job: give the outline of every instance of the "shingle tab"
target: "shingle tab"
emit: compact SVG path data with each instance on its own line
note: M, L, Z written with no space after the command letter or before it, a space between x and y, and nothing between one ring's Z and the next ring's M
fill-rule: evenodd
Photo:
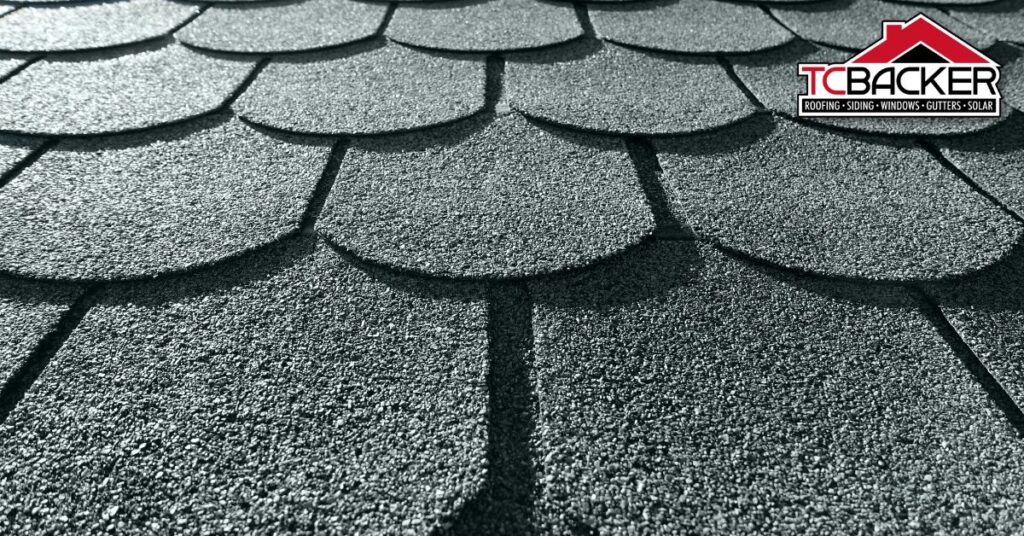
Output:
M0 18L0 50L19 52L47 52L88 50L140 42L166 35L199 12L198 7L185 5L164 0L127 0L118 2L78 5L63 7L25 7L7 16Z
M1021 366L1020 357L1024 348L1024 295L1021 291L1024 286L1024 265L1019 251L993 269L968 279L954 281L944 287L934 289L941 308L952 326L984 364L986 368L1013 399L1019 404L1024 398L1024 370Z
M830 297L828 288L804 289L792 280L774 280L702 246L661 243L604 271L568 282L533 286L535 351L539 476L538 521L545 533L674 534L722 534L983 533L1021 530L1024 445L913 302L880 290L859 292L855 300Z
M398 45L390 45L380 49L342 58L290 63L270 63L235 105L235 110L248 120L275 128L298 132L322 134L374 134L415 129L452 121L469 116L483 109L485 100L485 65L482 59L459 59L417 51Z
M792 39L792 35L756 6L704 0L654 0L622 5L594 5L590 7L590 15L597 34L604 39L623 44L663 51L699 54L752 52L782 45ZM736 28L744 29L737 33Z
M731 129L699 137L657 142L668 197L678 218L727 246L786 267L834 276L891 280L937 279L971 272L994 263L1009 252L1022 233L1020 226L944 167L928 153L907 143L845 136L784 121L764 120L760 128Z
M460 278L495 278L518 277L579 267L624 250L652 232L653 221L631 162L621 142L538 128L517 115L508 115L485 125L485 118L453 126L443 134L436 131L357 143L347 154L320 220L320 228L331 240L363 258L406 270Z
M45 154L0 191L0 266L0 270L34 278L99 280L141 278L205 265L259 247L296 230L326 163L329 149L325 142L272 137L259 133L236 120L217 125L211 118L198 132L189 127L173 127L166 133L120 140L64 142Z
M46 335L55 329L61 317L69 308L74 300L81 295L81 289L68 286L55 287L32 283L5 279L0 282L0 353L0 388L4 388L13 378L15 372L21 367L41 343Z
M1024 182L1020 181L1024 174L1024 114L1017 112L996 128L974 136L939 141L939 146L944 156L987 192L1019 214L1024 215Z
M843 62L849 59L850 54L827 48L823 48L804 42L800 42L760 55L736 59L734 65L736 74L765 107L793 116L797 114L798 95L806 93L807 81L797 74L798 63L830 63ZM956 135L988 129L1006 117L1005 113L998 118L916 118L900 117L894 118L856 117L834 118L814 117L807 120L843 130L890 135L909 136L927 135L932 136ZM1009 77L1004 73L1004 81Z
M825 2L771 8L772 13L799 35L808 40L849 49L860 50L882 38L882 21L904 21L923 13L976 47L986 48L994 44L990 37L940 11L919 6L890 3L877 0L830 0Z
M210 8L194 21L177 33L177 37L183 42L200 48L232 52L269 53L311 50L344 44L374 36L382 23L387 9L387 5L364 3L347 0L308 0L297 3L264 5L260 4L219 6Z
M457 0L432 3L403 5L398 7L387 29L387 36L398 42L435 49L461 51L497 51L535 48L575 39L584 33L570 4L547 3L531 0L500 0L481 2L470 0Z
M979 6L953 8L951 12L952 16L986 32L1000 40L1024 44L1024 2L1017 0L1006 0Z
M97 533L109 524L167 533L182 531L239 533L321 532L327 528L366 534L427 533L477 490L484 476L486 340L483 302L447 296L444 288L425 291L391 288L348 265L326 249L292 246L271 251L264 262L198 278L141 286L112 294L92 309L0 430L0 511L0 531L7 533ZM68 515L33 515L48 508Z
M506 66L506 86L509 105L526 114L556 123L594 131L633 134L660 134L683 133L710 129L741 120L754 112L755 107L732 81L724 68L711 58L689 59L647 54L608 44L595 54L584 58L561 59L558 52L542 52L512 56Z
M158 49L121 56L98 54L95 58L72 61L43 60L32 65L0 85L0 130L34 134L75 135L99 134L142 129L182 120L211 112L220 107L243 82L254 66L251 61L235 61L205 56L173 44Z

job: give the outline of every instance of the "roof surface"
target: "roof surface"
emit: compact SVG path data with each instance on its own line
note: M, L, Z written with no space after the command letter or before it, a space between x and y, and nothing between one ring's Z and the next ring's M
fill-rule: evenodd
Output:
M563 2L520 0L365 3L348 0L187 3L158 0L6 2L0 8L0 533L211 533L465 534L1016 533L1024 530L1024 279L1024 1L922 0L915 5L880 0ZM842 61L879 38L882 20L907 20L922 11L1001 63L1005 113L989 119L797 119L798 62Z

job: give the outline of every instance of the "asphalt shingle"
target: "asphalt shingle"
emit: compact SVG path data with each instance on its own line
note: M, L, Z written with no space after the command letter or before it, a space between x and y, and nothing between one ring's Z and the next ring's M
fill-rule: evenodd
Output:
M81 295L81 289L65 286L55 287L6 279L0 282L0 316L3 320L0 324L0 388L4 387L12 379L13 375L25 362L48 334L58 325L61 315L67 312L73 301Z
M38 146L38 142L28 140L14 139L6 137L0 140L0 187L5 182L2 177L11 171L13 167L27 157L34 148Z
M950 323L1008 394L1019 404L1024 400L1024 369L1021 365L1021 356L1024 349L1024 292L1024 260L1019 251L994 268L974 277L956 281L935 289L933 293Z
M495 51L537 48L577 38L584 33L570 4L547 3L534 0L498 0L483 2L468 0L457 1L402 5L397 8L387 30L387 36L398 42L434 49L460 51Z
M62 7L47 6L39 7L25 7L0 19L0 50L19 52L48 52L88 50L140 42L166 35L199 12L198 7L175 3L165 0L126 0L117 2L77 5Z
M1021 226L945 168L927 152L908 143L843 135L764 117L758 127L728 129L700 137L656 141L667 193L673 212L697 231L740 251L786 267L834 276L890 280L938 279L972 272L994 263L1009 252L1021 234Z
M537 500L538 518L545 533L584 534L718 534L989 533L1023 529L1020 497L1024 445L944 341L910 301L885 292L860 291L855 298L832 298L827 287L812 290L756 272L702 245L662 243L610 270L563 283L534 286L535 379L539 409L537 421L541 495Z
M364 3L348 0L308 0L297 3L263 5L259 4L218 6L212 7L176 34L182 42L200 48L224 51L251 53L274 53L312 50L350 43L373 36L383 22L387 5Z
M1024 114L1017 112L1001 125L986 132L974 136L940 141L939 146L944 156L987 192L1019 214L1024 215L1024 183L1020 182L1024 174Z
M274 128L297 132L323 134L374 134L415 129L448 122L467 117L483 109L485 100L485 65L482 59L460 59L414 50L398 45L389 46L343 58L269 64L234 105L235 110L248 120Z
M532 53L512 56L506 66L506 88L509 105L525 114L552 122L592 131L632 134L670 134L707 130L741 120L754 112L755 107L732 81L724 68L711 58L684 58L647 54L612 45L608 45L586 58L562 58L557 51Z
M1024 43L1024 1L1016 0L1006 0L980 6L964 7L954 7L951 11L952 16L986 32L998 39L1004 41L1019 43Z
M516 114L487 121L486 117L455 125L443 134L437 131L358 142L347 153L318 227L333 241L363 258L405 270L459 278L479 277L496 278L519 277L580 267L628 248L653 231L653 220L629 157L620 141L539 128Z
M2 532L101 532L109 525L119 532L217 531L259 533L332 530L359 533L425 533L475 492L484 476L487 344L482 300L456 297L445 288L401 289L390 287L343 262L326 248L294 243L274 248L261 262L192 279L147 284L111 293L90 311L0 430L0 503Z
M20 67L25 63L25 60L19 59L2 59L0 62L0 79L7 76L11 72Z
M797 73L797 63L834 63L847 61L851 54L828 48L822 48L803 41L761 55L734 59L735 72L741 80L766 108L794 116L797 112L798 95L806 93L807 81ZM808 120L842 130L900 136L933 136L956 135L988 129L1006 117L1005 113L998 118L957 118L953 117L933 118L883 117L805 118ZM1003 81L1011 77L1004 72Z
M882 38L882 21L902 21L910 19L919 13L923 13L976 47L987 48L994 42L983 33L935 9L923 8L918 5L906 5L873 0L827 0L829 1L771 8L772 13L791 29L807 40L850 49L860 50Z
M210 119L200 127L170 127L166 133L115 140L61 142L0 191L0 270L34 278L98 280L142 278L209 264L263 245L296 231L327 161L329 147L326 142L273 137L257 132L236 120Z
M662 51L698 54L729 53L743 53L763 50L781 45L793 38L790 32L780 26L756 6L703 0L654 0L620 5L594 5L589 8L591 19L598 36L617 43ZM743 28L741 32L731 31L736 28Z
M75 61L45 60L35 63L0 85L0 130L33 134L78 135L111 133L142 129L179 121L214 111L222 105L243 82L254 66L252 62L208 57L173 44L161 48L122 56L99 54L89 60L80 58Z

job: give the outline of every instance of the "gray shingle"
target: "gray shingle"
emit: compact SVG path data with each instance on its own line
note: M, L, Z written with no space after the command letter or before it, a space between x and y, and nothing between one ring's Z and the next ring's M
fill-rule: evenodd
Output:
M964 7L954 7L951 11L952 16L986 32L1000 40L1018 43L1024 43L1024 2L1017 0L1006 0L980 6Z
M90 59L79 58L75 61L43 60L32 65L0 85L0 130L36 134L76 135L109 133L141 129L178 121L210 112L223 105L251 71L254 63L207 57L175 44L158 49L121 56L98 54Z
M145 285L112 294L91 310L0 430L0 490L0 532L96 533L123 522L121 532L242 532L271 533L324 530L360 533L427 532L476 490L484 475L486 338L483 303L444 294L446 289L393 289L346 264L325 248L293 244L270 251L263 261L193 279Z
M976 47L987 48L994 42L983 33L935 9L922 8L918 5L905 5L873 0L831 0L826 2L803 4L796 6L771 8L772 13L800 36L812 41L857 50L864 48L882 38L882 21L904 21L923 13Z
M668 198L678 218L727 246L786 267L834 276L892 280L936 279L972 272L1000 260L1021 236L1020 226L945 168L927 152L909 144L842 135L801 126L783 119L773 123L765 117L759 128L730 129L705 136L657 142Z
M264 5L260 4L219 6L212 7L176 34L181 41L200 48L237 52L267 53L311 50L344 44L373 36L383 21L388 6L381 4L373 4L344 0L309 0L297 3Z
M5 138L0 141L0 185L4 184L3 176L9 172L20 162L31 153L34 148L38 146L38 142L31 142L27 140Z
M166 35L198 12L198 7L175 3L164 0L127 0L118 2L78 5L63 7L46 6L42 7L25 7L0 19L0 50L21 52L70 51L96 49L143 41Z
M834 49L817 47L808 43L801 42L760 55L736 59L734 65L737 75L766 108L794 116L797 112L798 95L806 93L807 80L797 74L797 63L824 63L845 62L852 55ZM926 135L931 136L957 135L981 130L992 127L1005 118L1007 113L998 118L909 118L905 117L889 118L878 117L844 118L807 118L807 120L844 130L891 135L908 136Z
M755 6L703 0L685 0L669 1L656 0L622 5L594 5L589 8L594 28L600 37L617 43L664 51L699 54L752 52L782 45L792 39L792 35ZM743 28L740 32L733 30Z
M343 58L291 63L270 63L233 107L246 119L275 128L298 132L324 134L373 134L415 129L452 121L472 115L484 108L485 67L482 59L459 59L417 51L398 45L390 45L380 49Z
M1024 175L1024 114L1019 112L997 127L978 135L941 141L939 145L943 153L952 163L986 191L1019 214L1024 215L1024 183L1020 180Z
M608 44L595 54L584 58L561 59L558 52L542 52L512 56L506 66L506 88L510 105L526 114L556 123L594 131L634 134L669 134L706 130L741 120L754 112L755 108L729 77L725 69L712 59L685 59L646 54Z
M234 120L219 125L211 118L198 131L174 126L167 134L92 142L64 142L45 154L0 191L0 268L27 277L94 280L142 278L208 264L259 247L296 230L326 162L329 149L326 143L266 136Z
M540 2L536 0L499 0L484 2L469 0L457 0L452 2L399 5L387 30L387 36L398 42L435 49L461 51L494 51L536 48L570 40L583 34L572 5Z
M652 232L653 222L631 162L621 142L543 129L516 115L499 117L489 124L482 118L454 126L442 134L438 131L360 142L349 150L320 220L320 230L336 243L366 259L402 269L452 277L518 277L579 267L624 250Z
M533 286L536 383L540 409L537 421L541 490L538 506L539 523L550 533L653 534L722 534L985 533L1021 530L1024 445L915 305L883 292L859 291L855 298L834 299L826 285L812 291L789 280L774 280L700 245L663 243L604 272L564 283Z
M8 74L21 66L25 63L25 60L19 59L4 59L0 61L0 79L8 75Z
M1019 250L992 269L969 279L953 281L948 285L933 290L943 311L951 324L1009 395L1019 404L1024 400L1024 369L1021 365L1021 357L1024 350L1024 295L1021 291L1024 286L1024 266Z
M66 286L54 287L6 279L0 282L0 346L0 388L5 387L17 369L22 366L41 342L57 325L61 317L81 293L81 289Z

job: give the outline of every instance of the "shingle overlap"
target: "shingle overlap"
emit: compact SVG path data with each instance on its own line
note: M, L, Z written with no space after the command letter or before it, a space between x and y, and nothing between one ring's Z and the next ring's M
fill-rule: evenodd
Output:
M755 108L721 65L711 58L693 59L647 54L612 45L607 45L599 51L585 58L561 58L557 52L527 54L512 56L506 66L506 88L509 105L525 114L552 122L592 131L634 134L670 134L706 130L738 121L752 114Z
M858 291L856 299L830 297L827 283L812 291L789 280L775 280L703 246L664 243L603 273L531 288L536 303L534 320L539 474L538 521L546 533L705 533L720 534L858 533L864 530L887 533L948 532L982 533L1020 528L1022 459L1024 445L912 301L889 292Z
M954 7L951 11L952 16L986 32L1000 40L1018 43L1024 43L1024 3L1019 0L1004 0L979 6L963 7Z
M756 6L704 0L654 0L620 5L594 5L589 8L592 21L598 36L617 43L662 51L698 54L729 53L744 53L773 48L789 41L793 36ZM742 32L730 31L735 28L743 28Z
M494 0L482 2L470 0L406 4L398 7L387 29L387 35L393 40L411 45L443 50L464 51L495 51L537 48L577 38L583 34L571 5L530 0Z
M25 7L0 19L0 50L19 52L44 52L77 51L103 48L149 40L166 35L199 12L198 7L176 3L166 0L124 0L115 2L54 7Z
M460 59L413 50L399 45L390 45L383 48L338 59L323 58L310 61L270 63L235 105L236 111L248 120L282 130L321 134L374 134L415 129L452 121L473 115L484 107L485 85L485 67L483 59Z
M481 119L457 125L443 134L436 131L357 143L348 152L321 218L320 229L333 241L363 258L401 269L451 277L519 277L580 267L624 250L652 232L653 222L630 160L621 142L540 128L515 114L488 121Z
M5 389L14 378L15 373L19 368L23 367L43 341L46 336L56 328L62 315L68 311L73 301L81 295L82 289L67 286L53 287L13 280L5 279L0 284L0 316L3 320L0 324L0 389Z
M896 280L935 279L973 272L994 263L1009 252L1022 233L1019 225L944 167L927 152L908 143L841 135L784 121L764 118L759 127L735 128L699 137L657 141L669 201L678 218L714 240L753 256L794 269L842 277Z
M98 280L143 278L205 265L257 248L296 230L327 160L329 146L325 142L273 137L257 132L236 120L224 123L211 118L201 131L178 126L163 134L117 140L65 142L52 149L0 191L0 202L5 208L0 214L0 270L34 278Z
M217 6L210 8L194 21L177 33L177 37L183 42L196 47L222 51L249 53L276 53L312 50L345 44L374 36L383 21L387 8L384 4L363 3L350 0L306 0L297 3L263 5L259 4Z
M860 50L882 38L882 21L908 20L919 13L923 13L976 47L986 48L993 44L991 38L968 25L964 24L940 11L915 5L891 3L880 0L827 0L829 1L771 8L771 12L800 36L811 41L851 49Z
M45 60L35 63L0 85L0 130L32 134L90 135L142 129L179 121L211 112L222 106L242 83L255 65L250 61L237 61L205 56L174 44L155 49L124 55L99 54L91 58L78 58L73 61Z
M394 289L346 264L326 248L297 244L276 247L258 263L193 279L137 286L111 293L92 309L9 419L0 426L1 508L0 532L100 532L109 524L126 532L214 529L226 532L350 531L363 533L428 532L474 493L484 475L486 338L483 305L479 299L460 298L445 287Z

